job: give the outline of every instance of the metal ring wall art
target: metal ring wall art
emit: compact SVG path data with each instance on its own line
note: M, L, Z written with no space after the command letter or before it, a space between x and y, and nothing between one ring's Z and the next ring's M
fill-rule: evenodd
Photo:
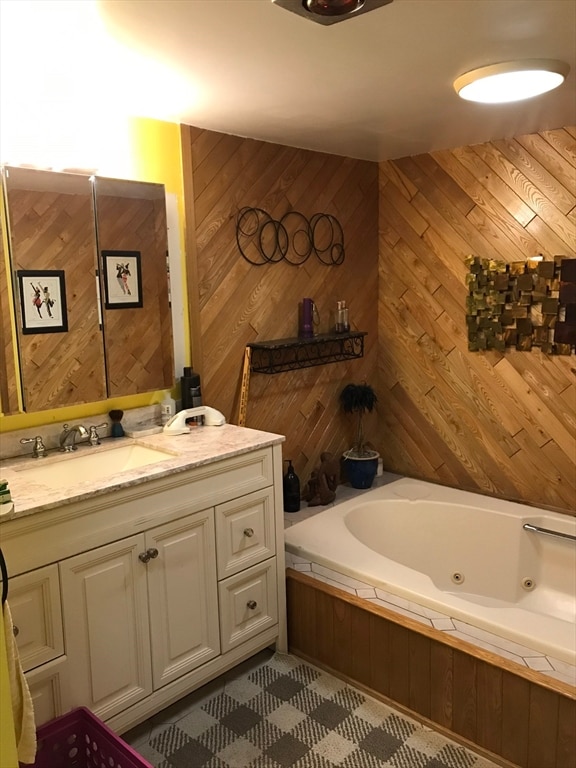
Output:
M306 262L313 252L323 264L330 266L342 265L345 255L343 230L337 219L329 213L315 213L309 221L301 212L289 211L279 220L275 220L262 208L244 207L239 211L236 227L236 239L241 254L248 262L256 266L284 261L296 266Z

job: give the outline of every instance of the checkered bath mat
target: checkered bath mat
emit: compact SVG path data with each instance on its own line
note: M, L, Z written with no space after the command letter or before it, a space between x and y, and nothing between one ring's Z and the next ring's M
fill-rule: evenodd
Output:
M242 677L226 684L224 690L151 738L145 756L160 768L496 768L494 764L340 681L292 656L276 654L269 661Z

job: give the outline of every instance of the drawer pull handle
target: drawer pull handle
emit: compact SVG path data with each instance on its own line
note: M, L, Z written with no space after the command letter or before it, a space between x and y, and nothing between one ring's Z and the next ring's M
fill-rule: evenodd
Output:
M150 548L143 552L138 555L140 561L146 564L152 559L158 558L159 553L158 549L154 548Z
M13 633L14 637L17 637L19 635L20 631L18 626L14 624L12 630L13 628Z
M257 608L257 602L253 600L249 600L247 603L247 607L251 610L253 610Z
M253 537L254 536L254 532L253 528L247 527L249 528L245 528L243 532L246 537L249 538Z

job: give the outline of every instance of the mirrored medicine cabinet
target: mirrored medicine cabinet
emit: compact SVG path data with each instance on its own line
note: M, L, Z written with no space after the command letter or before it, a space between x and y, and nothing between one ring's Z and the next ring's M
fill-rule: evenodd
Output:
M18 391L24 412L33 412L169 388L174 382L173 346L169 286L165 192L164 185L8 166L2 167L4 238L0 277L0 361L2 413L19 412Z

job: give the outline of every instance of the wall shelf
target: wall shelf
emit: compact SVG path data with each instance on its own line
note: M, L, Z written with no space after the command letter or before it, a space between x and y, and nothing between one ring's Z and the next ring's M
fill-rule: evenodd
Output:
M251 351L250 371L259 373L272 374L364 357L364 337L368 334L359 330L346 333L338 334L322 334L309 338L291 338L250 343L246 345Z

